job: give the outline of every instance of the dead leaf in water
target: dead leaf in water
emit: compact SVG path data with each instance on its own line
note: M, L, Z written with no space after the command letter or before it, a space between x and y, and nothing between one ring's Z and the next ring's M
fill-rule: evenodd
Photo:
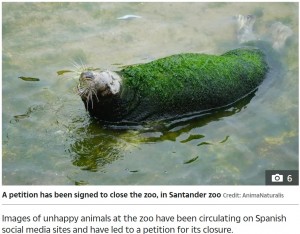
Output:
M40 79L39 78L29 77L20 76L20 77L17 78L24 80L25 81L40 81Z
M189 160L184 162L184 164L189 164L197 160L199 156L197 156Z
M58 76L65 74L65 73L74 72L71 70L59 70L61 71L57 71L57 75L60 75Z

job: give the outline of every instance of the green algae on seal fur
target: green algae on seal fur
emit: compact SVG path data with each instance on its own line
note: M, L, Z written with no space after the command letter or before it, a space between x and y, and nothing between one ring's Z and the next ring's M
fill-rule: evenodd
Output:
M156 99L158 103L169 103L165 108L175 106L181 109L181 105L186 105L192 108L191 110L195 108L207 109L225 105L235 101L252 91L262 82L269 67L264 60L264 55L259 49L252 49L244 48L230 51L220 56L201 54L183 54L175 55L157 60L146 64L128 67L118 73L123 77L125 90L127 86L136 91L140 96L149 98L153 100Z
M255 90L264 79L268 70L268 66L265 60L265 56L261 49L249 47L245 47L229 51L221 56L213 55L190 53L174 55L143 64L128 66L119 71L111 72L107 71L101 72L88 71L81 74L78 90L87 109L91 115L101 120L112 122L120 122L124 121L137 122L172 118L190 113L208 110L225 106L235 102Z

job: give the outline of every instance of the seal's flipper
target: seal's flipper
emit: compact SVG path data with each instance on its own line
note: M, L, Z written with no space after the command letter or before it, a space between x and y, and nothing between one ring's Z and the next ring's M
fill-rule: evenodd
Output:
M284 47L287 38L291 37L293 33L291 29L291 28L285 25L280 22L276 22L272 24L270 29L272 38L272 46L275 50L279 50Z
M248 15L246 16L242 15L237 15L236 17L238 25L238 27L237 38L240 44L250 41L256 40L258 39L256 35L254 34L253 30L253 26L255 22L256 18L254 15Z

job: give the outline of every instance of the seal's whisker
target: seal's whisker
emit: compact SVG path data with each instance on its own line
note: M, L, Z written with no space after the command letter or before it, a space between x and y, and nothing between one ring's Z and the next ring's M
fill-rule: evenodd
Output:
M71 64L75 67L75 71L73 71L79 75L83 72L88 70L87 64L86 66L80 58L80 62L79 63L73 60L72 62L71 60Z
M87 98L87 110L88 108L88 103L91 99L92 110L93 108L93 102L92 93L89 89L89 92Z
M92 110L94 107L94 103L93 96L95 96L97 101L99 102L99 99L97 95L97 91L94 86L92 81L89 81L91 80L84 78L86 79L82 79L78 85L77 89L79 96L83 97L87 97L85 98L86 106L87 110L89 110L89 103L90 101L91 105Z
M87 65L85 64L84 63L80 57L80 61L82 69L85 71L87 70Z
M81 68L80 67L80 66L77 62L73 60L73 62L71 59L71 64L77 69Z
M98 95L97 97L97 92L95 88L92 88L91 91L93 93L99 103Z

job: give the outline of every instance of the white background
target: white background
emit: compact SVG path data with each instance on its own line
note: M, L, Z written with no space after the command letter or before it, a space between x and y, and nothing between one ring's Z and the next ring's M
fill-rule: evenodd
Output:
M155 217L153 222L124 222L122 217L122 222L80 223L73 224L35 222L19 224L17 223L3 223L1 218L1 227L13 227L22 225L26 226L37 227L47 226L52 228L57 226L70 228L91 226L96 227L118 227L149 228L158 226L173 227L177 230L177 226L189 228L187 233L192 233L189 227L194 226L203 228L207 226L216 227L231 227L234 233L274 233L296 233L299 228L300 213L299 204L299 186L223 186L97 186L75 187L66 186L52 187L36 187L4 186L1 190L1 215L14 216L29 216L47 215L68 216L102 216L106 215L113 216L123 215L137 216L139 221L141 216L175 216L175 222L156 222ZM287 222L269 222L259 223L254 220L253 222L230 223L222 222L212 223L190 222L176 222L177 215L183 216L218 215L224 215L241 216L242 220L244 216L267 216L282 215L286 216ZM70 198L39 198L35 199L23 198L13 198L11 199L3 197L3 192L16 194L27 191L40 193L40 191L54 195L55 192L62 193L77 193L78 191L84 193L98 193L102 192L108 194L108 198L92 198L88 199ZM161 191L166 193L173 192L181 193L185 192L189 193L194 192L206 193L206 197L210 193L221 193L221 198L171 198L165 199L159 198ZM129 193L134 191L140 193L154 193L158 194L158 198L122 198L118 199L109 197L112 192L125 193ZM283 198L228 198L228 194L235 194L234 193L247 194L252 193L279 194L283 194Z

